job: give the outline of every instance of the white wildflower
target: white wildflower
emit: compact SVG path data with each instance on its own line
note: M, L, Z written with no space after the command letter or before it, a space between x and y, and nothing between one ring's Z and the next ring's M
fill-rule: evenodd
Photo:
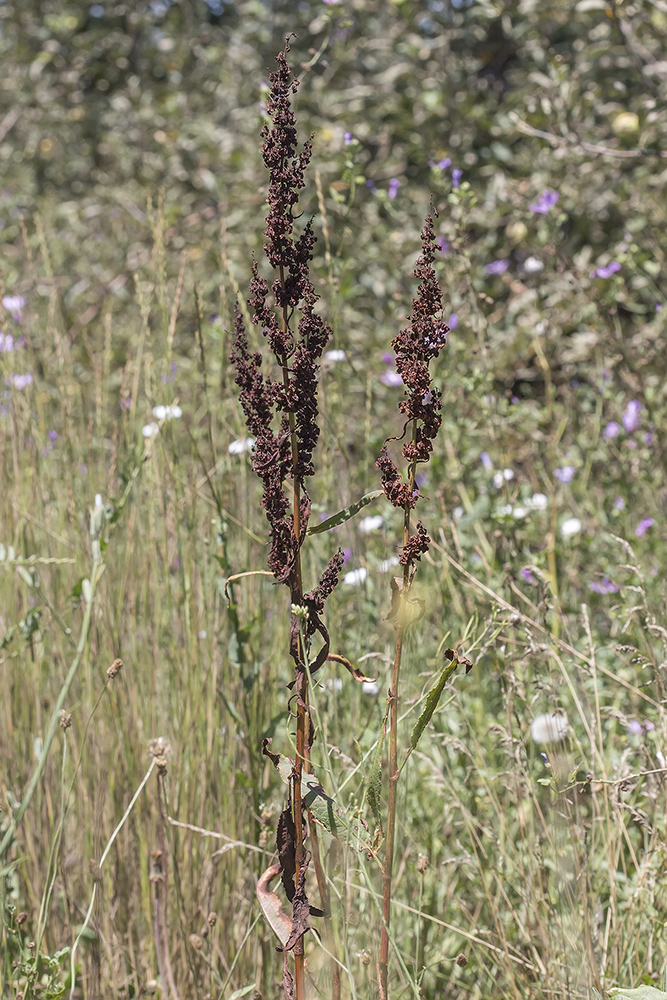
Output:
M251 450L255 443L255 438L251 437L249 437L242 439L238 439L232 442L228 447L229 454L237 455Z
M352 570L346 573L343 578L343 583L349 585L357 585L364 582L367 578L368 572L365 567L361 567L355 570Z
M564 538L570 537L580 532L582 527L582 522L577 517L573 517L565 520L561 525L560 529L561 533Z
M384 560L380 563L380 571L384 573L388 572L394 567L398 565L400 561L397 556L393 556L388 559Z
M340 349L335 349L327 351L324 355L324 358L329 361L336 362L341 362L346 360L347 356L345 351Z
M362 691L365 695L373 697L377 696L379 692L379 687L377 683L373 681L374 682L362 682Z
M542 744L562 741L567 735L570 729L567 715L563 712L556 713L547 713L536 716L531 725L531 736L534 742Z
M150 438L154 436L159 433L159 425L154 421L149 424L144 425L142 428L142 434L144 438Z
M182 409L177 405L166 406L162 405L159 405L152 408L152 413L156 420L165 420L177 419L182 416Z
M370 515L361 520L358 525L358 530L364 534L368 534L378 530L384 525L384 518L380 515Z

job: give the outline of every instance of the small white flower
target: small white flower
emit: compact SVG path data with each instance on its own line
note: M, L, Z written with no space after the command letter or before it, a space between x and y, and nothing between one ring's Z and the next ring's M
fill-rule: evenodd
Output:
M659 749L656 753L656 757L659 763L662 768L667 768L667 758Z
M464 514L464 507L456 506L453 511L453 518L458 521Z
M534 742L542 744L562 741L567 735L570 729L566 713L546 713L536 716L531 725L531 736Z
M574 517L565 520L561 525L561 533L564 538L570 537L580 532L582 527L580 519Z
M343 583L349 585L357 585L364 582L367 578L368 572L364 566L348 572L343 576Z
M203 630L198 631L197 636L198 639L202 640L207 638L207 630L203 629Z
M529 256L524 262L524 268L527 273L532 274L541 272L544 268L544 263L538 258L534 256Z
M167 420L180 418L182 415L182 409L177 405L167 406L159 405L152 408L152 413L156 420L162 420L167 419Z
M516 519L522 519L528 515L528 511L525 507L517 506L512 509L512 516Z
M537 510L546 510L548 503L548 499L546 495L542 493L535 493L530 499L526 501L527 505Z
M96 493L95 496L95 508L98 509L104 507L102 495L100 493Z
M399 559L397 556L393 556L388 559L384 560L380 563L380 571L384 573L388 572L395 566L399 565Z
M327 678L327 687L330 691L335 692L342 690L343 686L343 680L339 677Z
M498 513L503 516L507 516L511 515L513 510L512 505L508 504L500 507Z
M341 349L335 349L328 351L324 354L324 358L329 361L336 362L341 362L346 360L347 356L345 351Z
M232 442L228 447L229 454L241 454L251 450L255 443L255 439L251 437L249 437L242 439L238 439Z
M379 685L375 682L362 682L362 691L365 695L373 697L377 696L379 692Z
M150 438L155 435L159 433L159 427L157 423L153 421L149 424L144 425L142 428L142 434L144 438Z
M361 533L368 534L378 530L384 525L384 518L380 515L370 515L361 520L358 525L358 529Z
M504 481L509 481L514 478L514 474L513 470L509 468L506 468L501 471L495 473L493 477L493 483L496 488L500 488L503 484Z

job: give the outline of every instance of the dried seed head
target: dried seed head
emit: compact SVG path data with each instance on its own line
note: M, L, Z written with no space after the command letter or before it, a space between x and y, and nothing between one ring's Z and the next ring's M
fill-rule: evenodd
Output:
M160 772L165 773L167 766L167 759L171 752L171 747L169 743L166 739L161 737L153 739L149 743L149 754L153 757Z
M112 680L117 677L120 671L123 666L123 662L121 658L116 658L111 665L107 670L107 679Z
M417 865L417 869L421 874L425 873L429 866L428 858L424 855L420 854Z
M211 911L208 915L207 919L207 923L210 928L214 927L217 921L217 914L215 911Z
M16 920L17 925L20 926L27 920L28 915L26 911L22 911L17 915Z
M468 960L467 956L463 953L459 953L456 959L456 964L461 967L467 966Z
M435 359L446 343L449 330L442 318L442 294L433 265L438 249L434 236L433 210L427 218L421 233L422 252L415 266L415 276L419 281L418 295L413 301L409 325L398 333L392 343L396 357L396 369L405 387L405 396L399 403L399 409L405 420L402 434L398 437L390 437L384 443L377 465L381 472L384 491L392 505L406 510L414 508L419 498L419 489L415 486L412 473L409 482L404 482L398 469L388 452L389 442L403 439L411 423L413 428L402 448L403 456L414 470L414 463L428 461L433 447L432 443L441 425L441 392L431 385L429 362ZM418 535L412 537L401 561L404 566L410 563L428 549L429 537L423 529Z
M63 709L60 714L60 719L59 724L61 728L65 730L71 727L72 723L72 717L71 713L67 713Z

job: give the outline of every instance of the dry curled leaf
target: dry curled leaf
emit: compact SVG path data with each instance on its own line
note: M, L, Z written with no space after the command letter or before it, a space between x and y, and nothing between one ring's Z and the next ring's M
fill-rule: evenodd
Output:
M364 675L358 667L354 667L350 661L339 655L330 653L327 658L328 660L342 664L357 682L362 683L373 683L378 679L375 677L369 677Z
M292 934L293 924L289 916L284 912L280 898L269 889L270 884L281 872L281 865L277 863L270 866L259 878L256 889L257 899L266 918L283 947L287 944Z

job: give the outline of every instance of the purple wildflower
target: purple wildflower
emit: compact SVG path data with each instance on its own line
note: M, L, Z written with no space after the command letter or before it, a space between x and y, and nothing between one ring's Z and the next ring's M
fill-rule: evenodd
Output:
M29 373L23 374L10 375L5 380L5 384L8 386L12 386L18 390L22 390L33 383L33 376Z
M603 279L607 279L622 268L619 262L611 261L608 265L599 267L595 269L594 274L596 276Z
M389 367L381 377L380 375L380 381L387 386L396 387L403 385L403 380L399 374L394 370Z
M13 336L10 334L4 334L0 331L0 353L11 353L15 348L15 344Z
M618 422L614 421L609 421L605 427L603 433L603 437L607 439L611 439L616 437L620 431L620 426Z
M623 498L619 496L617 496L614 501L614 508L619 511L625 509L625 502Z
M389 179L388 192L388 197L391 199L395 199L399 189L400 185L400 181L396 177Z
M643 536L649 528L650 529L655 523L654 518L649 516L641 520L635 529L635 535L639 537Z
M638 720L634 719L629 719L626 728L628 733L632 735L638 735L642 733L643 729L642 724Z
M395 360L394 355L390 352L383 352L381 359L383 363L391 367L395 367Z
M575 474L575 468L571 466L565 466L554 471L554 476L562 483L566 484L571 482Z
M443 171L448 168L451 164L451 158L447 157L438 162L437 167Z
M528 583L536 586L538 582L534 575L529 567L525 567L520 570L520 574L523 579Z
M609 577L604 576L601 581L594 581L589 584L589 589L594 592L600 594L618 593L619 587L611 581Z
M637 430L641 421L640 413L643 405L637 400L630 400L622 417L622 421L626 432L631 433Z
M377 188L373 180L371 179L367 179L365 183L366 187L374 194L377 192Z
M550 189L546 189L542 193L537 201L529 206L530 210L538 214L547 214L557 203L559 199L559 193Z
M452 185L455 189L459 188L462 175L463 171L457 168L452 168Z
M655 307L656 312L662 311L663 307L662 303L658 302Z
M351 144L353 140L353 135L349 132L345 132L344 135L344 144L347 145Z
M480 456L480 459L484 467L489 470L493 469L493 463L487 451L483 451Z
M486 273L490 275L499 275L504 273L509 267L509 259L497 259L484 266Z
M3 308L8 311L14 320L21 323L23 317L22 309L26 306L26 300L23 296L15 295L5 295L2 299Z
M440 235L436 239L435 241L440 250L441 253L444 254L448 253L450 249L450 243L446 240L444 236Z
M457 313L452 313L449 317L447 324L451 331L457 329L459 325L459 318Z
M48 432L48 436L50 440L54 442L56 441L58 437L58 433L54 430L49 430Z

